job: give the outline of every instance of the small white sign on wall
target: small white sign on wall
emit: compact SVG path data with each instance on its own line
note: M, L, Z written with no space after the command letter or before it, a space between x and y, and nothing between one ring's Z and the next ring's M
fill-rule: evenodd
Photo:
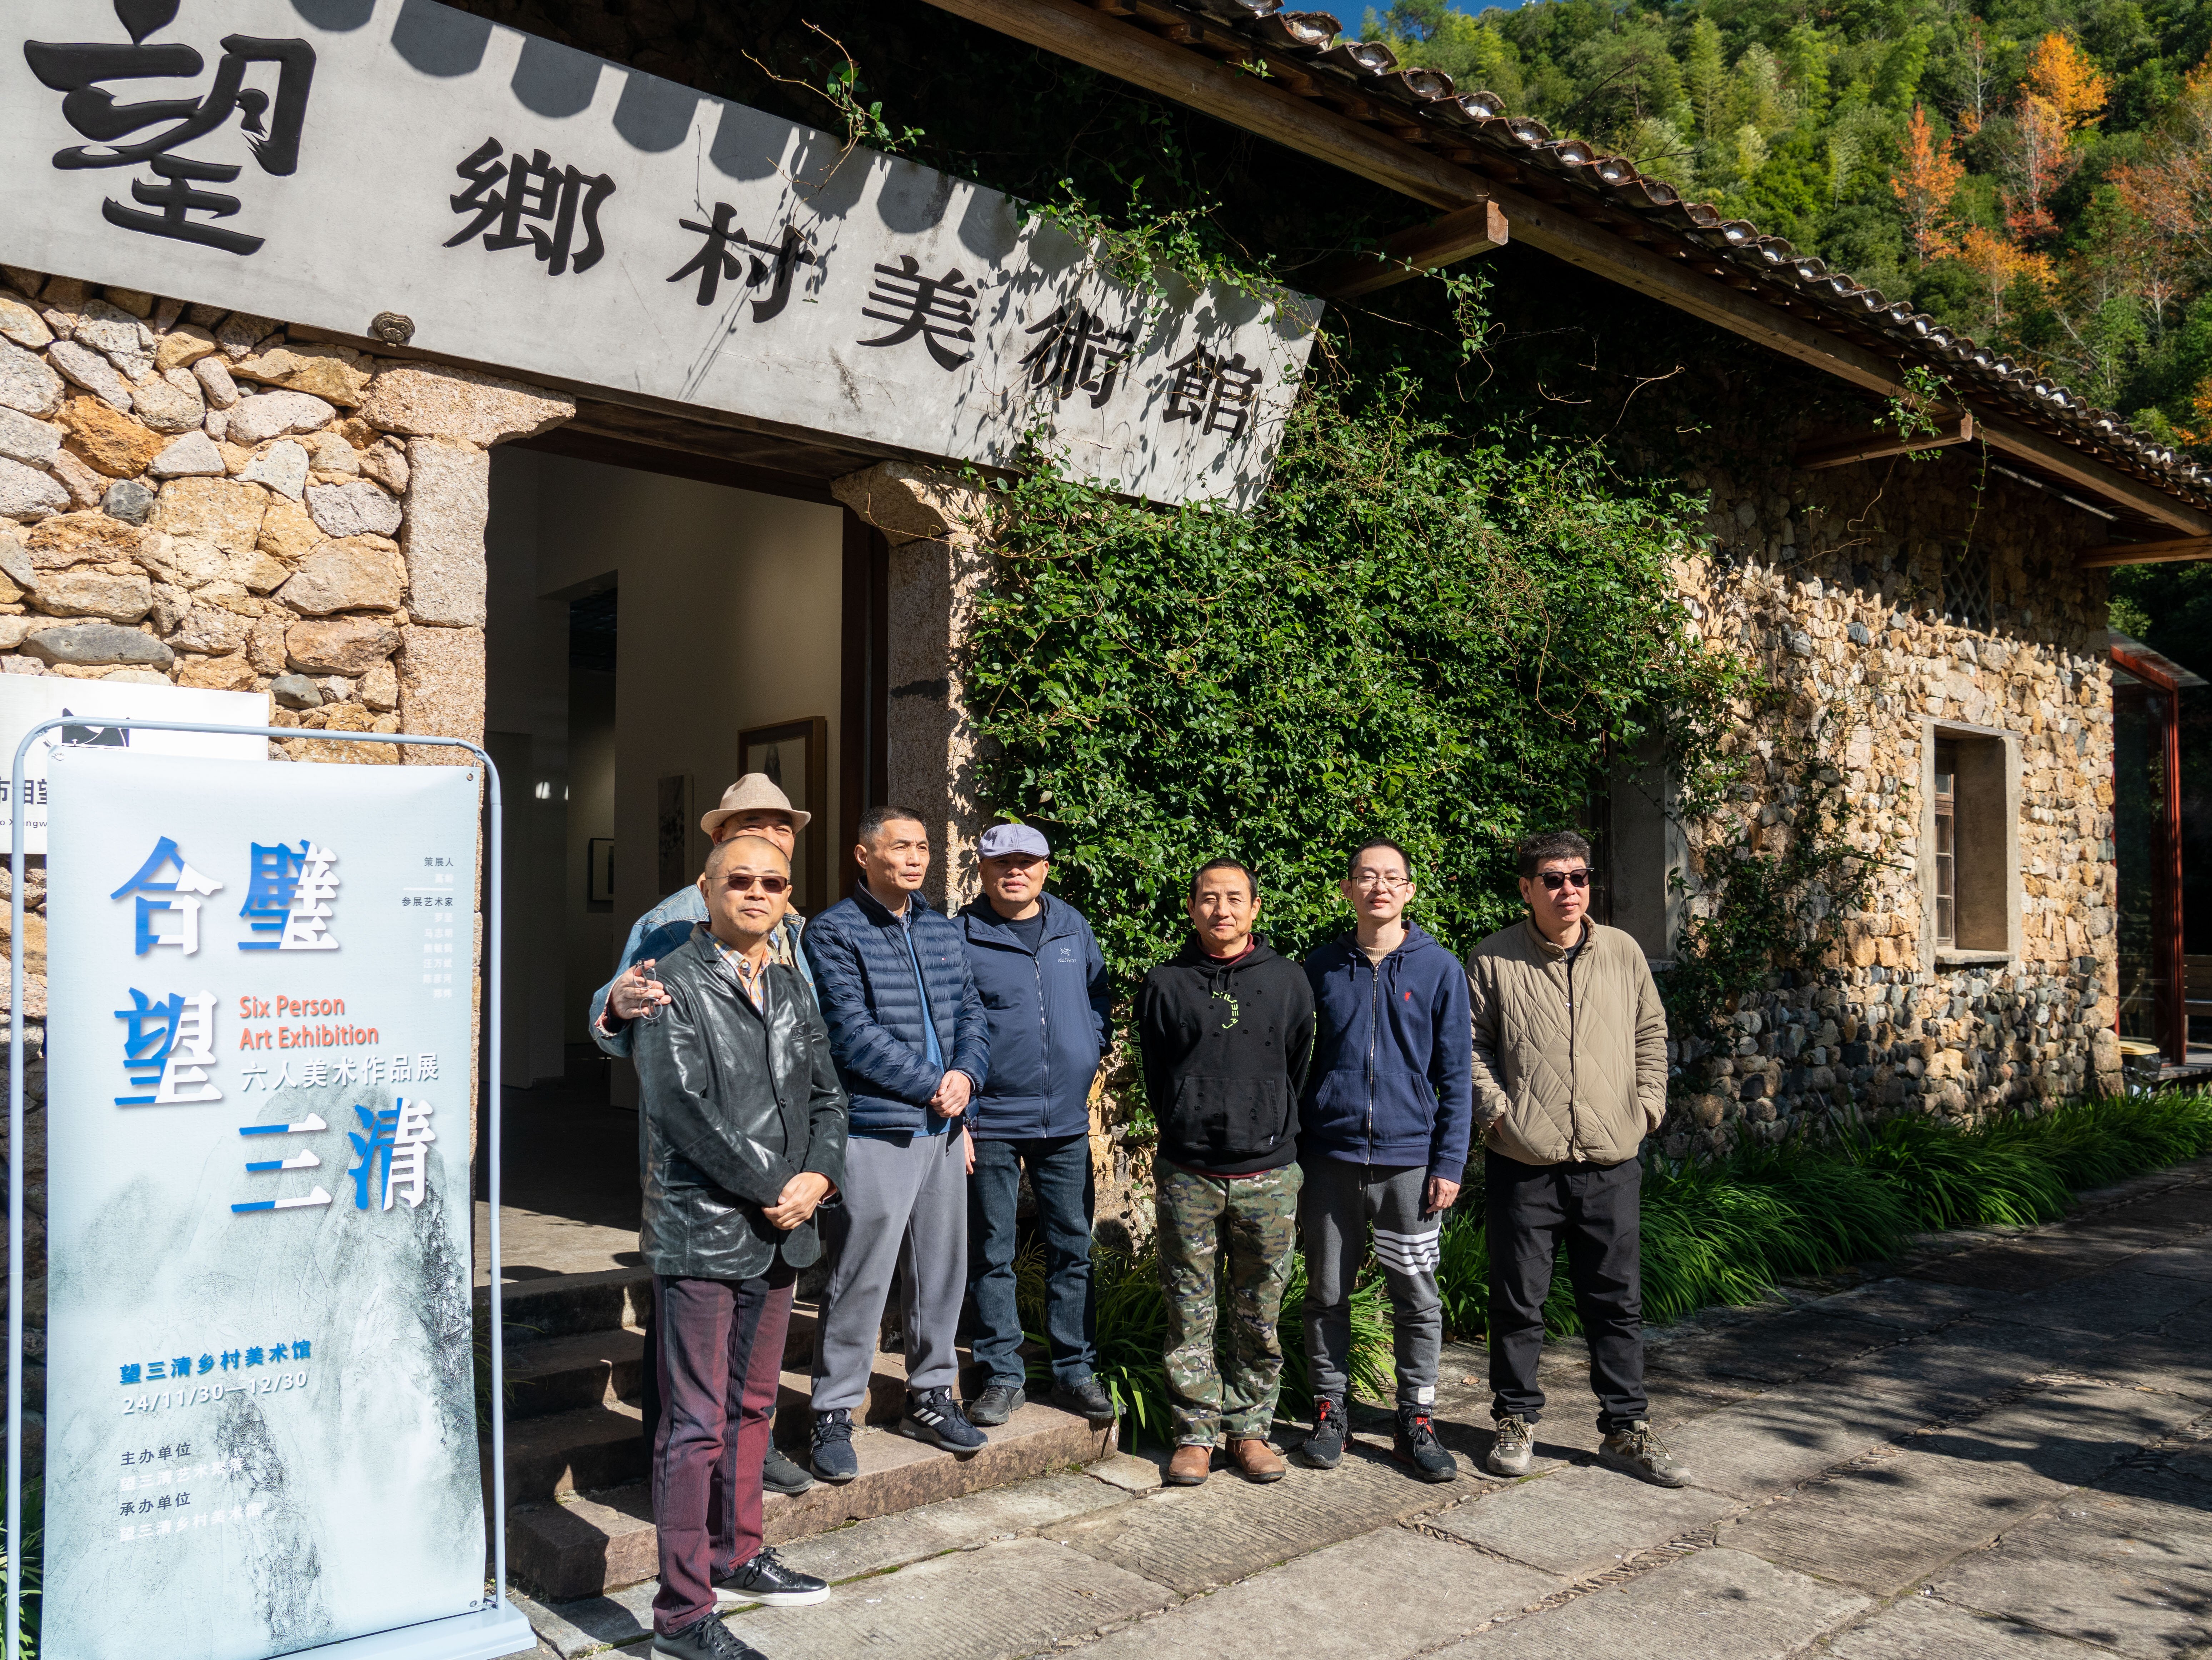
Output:
M0 676L0 853L12 853L16 811L10 777L15 749L29 729L48 719L72 716L73 724L43 733L25 758L25 852L41 855L47 851L48 762L54 749L65 744L131 749L141 754L232 760L266 760L268 741L262 736L126 730L106 724L125 718L261 727L269 724L269 701L264 694L50 676Z

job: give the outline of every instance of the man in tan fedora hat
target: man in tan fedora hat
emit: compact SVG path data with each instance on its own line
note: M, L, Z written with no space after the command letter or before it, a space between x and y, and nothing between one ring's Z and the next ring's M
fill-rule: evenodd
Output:
M659 959L684 945L696 925L708 921L708 907L696 883L675 891L639 919L629 931L614 979L592 994L586 1019L594 1040L610 1057L629 1058L634 1022L670 1003L670 997L652 973ZM793 807L785 793L763 773L748 773L728 788L716 808L702 815L700 827L716 845L741 834L762 837L792 858L797 833L810 821L811 814ZM769 937L769 960L793 968L811 990L812 970L799 944L803 920L789 908ZM794 1494L811 1487L813 1478L770 1445L763 1470L763 1482L772 1490ZM660 1407L656 1379L647 1370L643 1428L648 1446L652 1445Z

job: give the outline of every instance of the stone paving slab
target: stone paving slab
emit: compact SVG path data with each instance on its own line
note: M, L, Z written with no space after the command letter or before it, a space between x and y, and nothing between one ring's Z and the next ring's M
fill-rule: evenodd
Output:
M2164 1323L2154 1334L2133 1337L2124 1344L2112 1346L2082 1366L2083 1371L2131 1386L2160 1390L2203 1404L2212 1403L2212 1313L2190 1310Z
M2200 1235L2185 1241L2148 1249L2129 1261L2130 1268L2136 1272L2169 1275L2212 1283L2212 1240Z
M1923 1595L1904 1598L1834 1639L1826 1651L1826 1660L2091 1660L2097 1652L2069 1639L2018 1622L1984 1616Z
M2212 1512L2095 1490L2072 1493L2046 1517L2008 1535L1993 1548L1958 1563L1933 1583L1934 1595L1953 1603L2016 1619L2143 1660L2167 1660L2212 1639Z
M1695 1486L1741 1499L1762 1498L1784 1490L1920 1427L1924 1420L1900 1398L1826 1378L1773 1390L1662 1433Z
M2010 1240L1954 1253L1913 1268L1910 1275L1941 1283L2019 1293L2037 1292L2108 1269L2133 1248L2086 1241L2063 1243L2038 1240Z
M2096 1481L2136 1450L2177 1433L2203 1412L2200 1404L2172 1396L2098 1384L2058 1384L2036 1390L2023 1398L1966 1422L1921 1433L1904 1444L1911 1451L1973 1462L2007 1463L2069 1486Z
M1166 1488L1113 1511L1073 1521L1054 1535L1079 1551L1193 1595L1411 1516L1437 1509L1467 1495L1468 1476L1447 1486L1419 1482L1370 1445L1354 1446L1334 1471L1313 1470L1293 1460L1284 1480L1259 1485L1219 1469L1199 1488Z
M1617 1586L1600 1588L1541 1613L1507 1621L1437 1653L1437 1660L1773 1660L1799 1652L1814 1639L1870 1605L1865 1598L1730 1550L1708 1548Z
M1047 1476L866 1521L778 1548L780 1558L790 1565L836 1583L1042 1529L1079 1514L1127 1501L1128 1494L1085 1475ZM655 1578L596 1596L548 1604L515 1594L542 1637L563 1660L573 1660L598 1648L635 1643L651 1633L651 1605L659 1588Z
M1295 1656L1297 1660L1386 1660L1431 1649L1501 1615L1524 1610L1565 1587L1563 1580L1402 1528L1385 1527L1196 1599L1078 1650L1084 1660L1215 1660L1231 1656Z
M1901 1335L1860 1319L1805 1309L1728 1330L1702 1334L1696 1338L1661 1347L1650 1352L1647 1366L1651 1372L1691 1378L1748 1379L1765 1384L1784 1384L1812 1376L1876 1348L1894 1344Z
M2204 1302L2212 1291L2203 1282L2171 1275L2135 1271L2131 1265L2042 1293L2021 1297L2005 1307L1990 1310L1984 1318L1990 1322L2011 1322L2054 1332L2078 1332L2106 1338L2153 1329L2191 1306Z
M2008 1528L2022 1524L2063 1495L2066 1487L2014 1465L1971 1462L1911 1451L1839 1472L1721 1530L1720 1542L1777 1564L1887 1597L1913 1584L1964 1552L1988 1543Z
M1668 1490L1601 1467L1583 1467L1538 1480L1531 1479L1428 1518L1425 1524L1549 1572L1576 1581L1617 1568L1624 1559L1708 1526L1742 1508L1734 1498L1696 1489Z
M1873 1354L1837 1368L1823 1380L1890 1399L1896 1411L1919 1420L1949 1418L1977 1410L1983 1403L2020 1386L2024 1380L2053 1372L2080 1371L2107 1346L2080 1335L1977 1319Z
M2009 1300L2018 1293L1900 1277L1887 1277L1824 1299L1812 1306L1821 1312L1869 1320L1916 1332L1933 1330Z
M902 1660L1012 1660L1171 1604L1175 1595L1142 1577L1051 1542L1028 1538L954 1553L841 1588L828 1602L811 1608L754 1610L727 1621L729 1631L780 1660L849 1660L857 1654L895 1654Z

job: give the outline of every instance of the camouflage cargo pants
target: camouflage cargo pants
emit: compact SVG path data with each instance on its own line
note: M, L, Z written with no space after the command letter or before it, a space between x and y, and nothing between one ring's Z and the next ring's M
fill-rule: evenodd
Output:
M1277 1324L1297 1239L1297 1199L1304 1175L1297 1165L1234 1179L1203 1177L1163 1161L1158 1166L1157 1203L1159 1257L1167 1318L1166 1374L1177 1445L1216 1445L1223 1432L1231 1439L1266 1437L1273 1417L1283 1360ZM1225 1301L1230 1330L1217 1342L1217 1314ZM1217 1291L1217 1263L1226 1257L1225 1293Z

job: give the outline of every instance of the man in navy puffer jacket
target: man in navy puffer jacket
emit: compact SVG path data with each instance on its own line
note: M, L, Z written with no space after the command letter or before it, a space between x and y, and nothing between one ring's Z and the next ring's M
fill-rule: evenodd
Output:
M1042 892L1051 866L1048 843L1033 826L1004 822L985 829L977 848L984 894L959 913L969 963L988 1015L991 1063L988 1081L970 1104L968 1118L975 1156L969 1189L969 1286L975 1310L974 1359L988 1369L984 1386L967 1407L973 1423L1000 1425L1027 1403L1014 1264L1018 1188L1025 1167L1035 1197L1046 1259L1046 1325L1056 1405L1103 1424L1115 1416L1112 1399L1094 1376L1097 1317L1090 1263L1095 1197L1090 1140L1089 1094L1109 1037L1111 992L1103 958L1087 921L1074 907Z
M1377 839L1353 853L1340 891L1357 917L1357 930L1316 950L1304 964L1318 1013L1316 1057L1301 1106L1302 1226L1309 1275L1304 1322L1316 1408L1315 1433L1302 1450L1310 1464L1332 1469L1342 1456L1350 1339L1349 1301L1370 1225L1392 1306L1396 1375L1396 1453L1425 1481L1455 1480L1458 1465L1437 1442L1431 1421L1443 1331L1437 1276L1442 1216L1456 1197L1467 1160L1472 1120L1472 1034L1466 973L1455 957L1402 915L1415 892L1406 853L1394 842Z
M817 1331L813 1370L813 1473L835 1483L857 1475L851 1412L866 1401L881 1317L895 1272L909 1296L904 1313L908 1402L898 1431L959 1455L973 1454L988 1439L968 1421L957 1401L957 1327L966 1287L968 1149L963 1113L988 1077L988 1026L957 927L919 894L931 859L926 828L915 811L879 805L862 814L855 856L865 878L848 898L821 914L803 936L838 1075L852 1103L842 1207L828 1213L823 1238L835 1258Z

